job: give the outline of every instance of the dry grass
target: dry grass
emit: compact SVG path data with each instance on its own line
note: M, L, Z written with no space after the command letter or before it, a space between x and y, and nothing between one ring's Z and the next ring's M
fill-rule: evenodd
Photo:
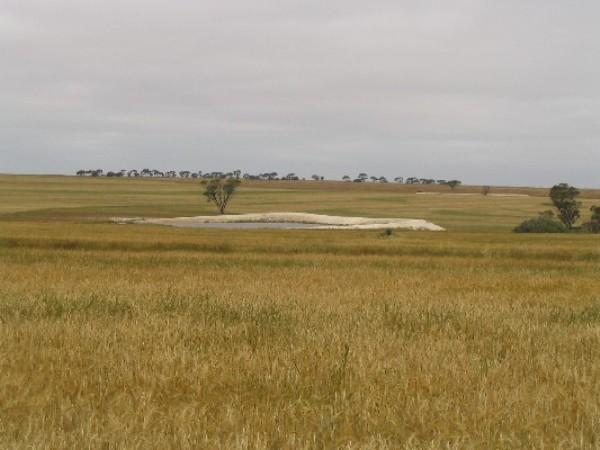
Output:
M492 188L492 193L527 195L511 197L482 196L480 187L460 186L453 195L446 186L412 186L392 184L359 184L339 182L244 182L240 191L228 209L229 213L295 212L348 216L416 218L424 219L453 231L483 232L509 231L522 221L550 208L547 189L513 188ZM0 221L66 222L87 223L102 220L107 221L112 217L131 217L135 216L156 217L196 216L217 213L200 194L202 190L198 183L189 180L121 179L66 177L0 176ZM583 190L585 213L589 215L589 206L600 203L600 190ZM434 195L416 195L418 191L438 193Z
M528 236L486 231L485 224L473 233L399 233L387 238L376 231L248 231L196 230L52 220L46 211L26 206L27 218L6 212L0 223L0 448L35 448L152 449L175 448L368 448L539 448L590 449L600 447L600 250L596 235ZM361 203L352 196L338 202L360 209ZM139 200L144 194L129 192L133 204L149 207ZM241 196L240 209L257 198ZM77 202L76 195L65 194L62 203ZM459 208L460 199L446 201L448 208ZM321 208L318 194L312 194L315 209ZM310 200L310 192L291 195ZM96 192L97 208L105 209Z

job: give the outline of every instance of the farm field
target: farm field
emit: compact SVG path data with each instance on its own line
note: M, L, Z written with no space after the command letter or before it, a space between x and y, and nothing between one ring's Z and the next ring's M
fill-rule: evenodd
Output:
M215 213L201 196L198 182L29 176L0 176L0 448L162 449L167 448L292 449L436 449L539 448L594 449L600 444L600 235L519 235L509 232L517 223L551 207L546 189L494 187L487 197L476 187L459 187L454 194L440 187L330 183L244 182L228 213L291 211L350 216L420 218L448 228L448 232L398 232L386 238L381 231L179 229L147 225L118 225L109 222L112 216L174 217ZM584 210L600 202L600 191L583 191Z

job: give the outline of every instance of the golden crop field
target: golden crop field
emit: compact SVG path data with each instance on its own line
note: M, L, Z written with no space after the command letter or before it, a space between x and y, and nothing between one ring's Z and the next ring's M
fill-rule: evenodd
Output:
M600 235L522 235L509 232L518 222L550 207L546 189L492 189L493 196L480 196L478 188L461 187L453 194L439 188L331 183L245 183L232 203L230 212L295 211L344 215L423 218L448 228L446 233L398 232L388 238L381 231L180 229L146 225L119 225L108 222L111 216L170 216L215 213L200 196L200 185L190 181L100 179L68 177L0 176L0 448L15 449L496 449L592 449L600 447ZM585 191L584 205L600 204L599 191Z

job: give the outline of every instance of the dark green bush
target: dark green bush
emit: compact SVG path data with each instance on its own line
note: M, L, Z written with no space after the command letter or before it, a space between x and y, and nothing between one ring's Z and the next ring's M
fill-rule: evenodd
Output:
M567 228L563 223L559 222L549 215L545 214L538 217L527 220L522 223L514 229L514 232L521 233L561 233L567 231Z
M583 226L583 230L593 233L600 233L600 206L591 206L592 215L591 220Z
M584 232L585 231L591 233L600 233L600 222L589 222L585 224L584 224L582 228Z

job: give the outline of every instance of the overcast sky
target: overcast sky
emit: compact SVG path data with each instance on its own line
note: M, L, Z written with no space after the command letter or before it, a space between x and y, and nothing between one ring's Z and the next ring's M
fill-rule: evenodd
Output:
M458 178L470 183L544 185L565 181L581 186L600 187L600 3L596 0L270 0L0 0L0 172L69 173L81 168L137 168L264 171L295 172L307 176L317 173L332 177L364 171L371 175Z

